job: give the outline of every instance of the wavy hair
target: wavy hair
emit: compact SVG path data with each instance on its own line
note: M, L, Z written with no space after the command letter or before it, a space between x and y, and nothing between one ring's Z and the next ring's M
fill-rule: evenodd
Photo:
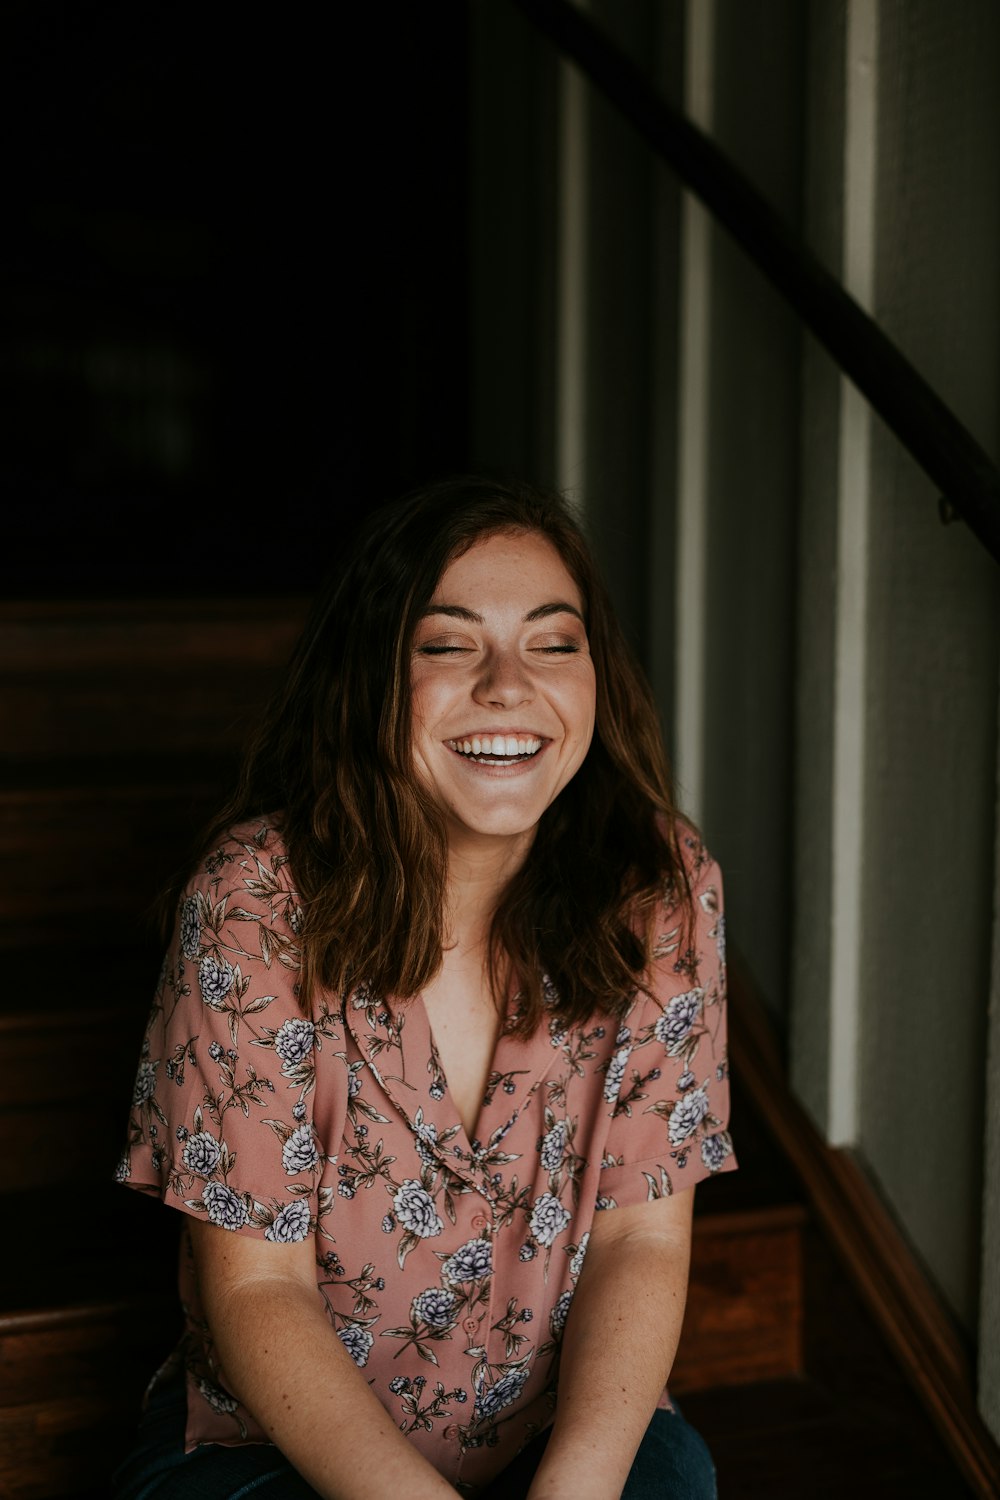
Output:
M552 543L580 591L597 684L594 739L580 768L543 815L527 857L502 893L492 924L487 970L495 998L520 992L518 1032L530 1036L547 1010L569 1025L599 1010L620 1016L631 1002L648 966L652 912L667 897L689 922L691 905L668 766L652 692L625 639L583 530L561 495L524 482L460 475L429 483L375 509L315 599L285 673L246 747L234 792L202 836L199 850L207 853L235 824L257 817L273 818L280 827L304 913L299 997L307 1014L319 988L341 993L363 981L377 994L405 1000L420 992L441 966L448 847L440 811L412 768L410 663L413 632L447 565L478 541L500 533L538 532Z

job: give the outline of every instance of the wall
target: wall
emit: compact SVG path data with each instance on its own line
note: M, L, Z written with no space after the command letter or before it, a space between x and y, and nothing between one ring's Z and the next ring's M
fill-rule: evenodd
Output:
M506 361L527 371L537 440L510 451L511 463L558 476L579 502L654 684L687 806L699 817L725 871L730 933L767 1000L788 1053L794 1088L830 1141L857 1155L981 1363L983 1413L1000 1435L996 1288L982 1274L1000 1253L995 1144L985 1176L987 1006L994 902L1000 572L963 525L942 526L932 485L724 231L713 228L622 124L517 17L499 23L496 6L472 9L482 39L509 23L519 34L520 59L500 52L472 84L488 97L524 90L548 165L544 190L526 192L516 223L546 254L531 283L547 312L507 329ZM998 214L1000 210L1000 13L985 0L953 7L940 0L815 0L811 5L704 0L658 5L586 6L686 112L712 134L931 382L994 458L998 455ZM473 224L473 252L503 281L482 224ZM481 456L496 463L503 449L497 422L480 430ZM995 1118L997 1037L993 1035L991 1107Z

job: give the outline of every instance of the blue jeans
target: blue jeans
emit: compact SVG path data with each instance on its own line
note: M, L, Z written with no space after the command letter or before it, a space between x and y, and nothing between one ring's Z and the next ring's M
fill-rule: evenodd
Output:
M318 1500L315 1492L274 1445L256 1443L234 1448L209 1443L188 1454L183 1453L186 1404L183 1376L178 1373L162 1378L151 1394L131 1450L112 1476L112 1500ZM716 1500L715 1470L706 1443L679 1412L656 1411L646 1431L620 1500ZM480 1500L523 1500L548 1440L547 1431L529 1443L480 1496Z

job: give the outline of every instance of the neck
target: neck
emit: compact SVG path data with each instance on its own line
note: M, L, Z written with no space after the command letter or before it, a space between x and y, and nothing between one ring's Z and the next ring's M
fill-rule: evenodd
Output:
M447 886L447 923L449 945L465 951L483 953L493 916L504 888L524 862L530 843L524 840L496 839L449 847Z

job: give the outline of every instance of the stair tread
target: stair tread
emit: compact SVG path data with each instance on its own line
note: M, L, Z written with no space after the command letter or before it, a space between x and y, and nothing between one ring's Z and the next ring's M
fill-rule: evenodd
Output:
M716 1465L719 1491L728 1500L778 1500L807 1495L813 1500L885 1500L885 1495L932 1496L937 1500L969 1500L974 1494L922 1414L903 1401L871 1408L860 1391L851 1399L808 1375L685 1394L679 1402L684 1414L707 1441Z

